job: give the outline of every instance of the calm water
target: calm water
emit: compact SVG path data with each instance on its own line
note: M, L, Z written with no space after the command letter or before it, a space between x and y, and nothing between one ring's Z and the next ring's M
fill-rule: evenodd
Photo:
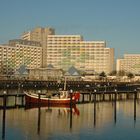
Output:
M0 110L0 139L11 140L94 140L125 140L123 139L132 140L140 140L140 103L138 100L136 103L136 112L134 106L134 100L129 100L127 101L118 101L116 104L116 110L113 102L99 102L95 104L93 103L85 104L81 104L77 105L75 111L73 108L71 116L70 109L66 108L47 108L49 107L26 109L22 108L18 109L10 109L6 110L5 117L5 124L4 126L3 114L4 110Z

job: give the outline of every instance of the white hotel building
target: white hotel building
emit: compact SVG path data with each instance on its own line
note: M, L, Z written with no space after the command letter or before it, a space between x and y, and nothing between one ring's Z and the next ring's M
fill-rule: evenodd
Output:
M47 38L47 47L46 51L47 57L47 64L51 64L55 67L57 68L61 68L65 70L67 70L69 67L74 66L78 69L83 71L92 70L98 73L101 73L103 70L105 73L109 73L113 70L114 62L114 49L112 48L107 48L106 46L106 42L104 41L84 41L81 35L48 35Z
M115 49L106 47L106 42L104 41L84 41L81 35L55 35L55 30L52 28L46 28L38 27L34 29L33 30L26 33L26 31L21 37L22 39L27 40L39 41L42 45L43 50L42 53L42 67L44 68L48 66L46 65L52 64L55 68L60 69L67 70L72 66L76 67L77 69L85 71L90 70L94 71L97 73L104 71L105 73L109 73L113 70L114 66L114 50Z
M66 70L67 70L72 66L79 70L86 71L91 71L95 73L100 73L104 71L107 74L114 70L114 50L115 49L106 47L106 42L104 41L85 41L82 36L78 35L55 35L55 30L52 28L44 28L40 27L33 29L34 30L22 34L21 39L17 39L9 41L9 44L5 45L0 45L0 74L2 75L9 74L11 71L14 72L21 67L20 66L24 65L29 69L36 72L36 69L39 74L41 70L44 74L47 69L48 71L47 66L51 64L57 71L54 70L56 76L57 74L61 76L61 69ZM56 73L59 71L60 69L60 73ZM35 73L33 76L36 77ZM43 73L42 75L44 78ZM52 75L51 73L49 76Z
M26 65L28 69L29 68L40 68L42 65L42 48L40 44L40 43L33 41L29 41L17 39L15 40L13 40L9 41L9 45L0 45L0 68L1 72L6 74L7 73L13 69L14 71L20 67L22 65Z
M123 59L117 59L116 69L117 71L121 71L130 72L134 74L140 74L140 54L125 54Z

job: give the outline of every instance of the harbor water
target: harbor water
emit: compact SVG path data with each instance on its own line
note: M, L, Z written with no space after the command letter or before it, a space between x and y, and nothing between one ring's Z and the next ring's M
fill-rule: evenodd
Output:
M28 107L1 109L0 112L0 139L7 140L66 140L93 140L91 139L98 140L125 140L123 139L132 140L139 140L140 124L140 102L138 98L135 102L132 98L128 100L122 100L114 102L112 101L105 101L93 103L78 104L71 110L70 108L58 107L46 107L26 108ZM7 98L7 104L12 104L12 99Z

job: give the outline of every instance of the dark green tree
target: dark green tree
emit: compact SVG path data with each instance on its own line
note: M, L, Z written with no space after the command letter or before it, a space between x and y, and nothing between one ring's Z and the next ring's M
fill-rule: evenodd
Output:
M99 76L100 80L103 80L107 77L104 71L100 73Z
M116 76L117 75L117 71L115 70L111 72L108 74L111 76Z
M134 78L134 74L130 72L130 73L127 74L127 77L130 79Z
M121 70L119 71L118 72L118 76L125 76L126 74L126 72L122 70Z

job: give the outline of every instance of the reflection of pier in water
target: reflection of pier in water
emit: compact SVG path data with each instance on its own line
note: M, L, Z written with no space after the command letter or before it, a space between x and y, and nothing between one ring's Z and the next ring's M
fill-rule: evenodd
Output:
M80 116L79 116L79 112L75 117L75 113L73 108L72 111L72 115L70 108L60 108L46 107L42 107L23 109L17 109L14 111L21 111L23 116L20 115L18 118L15 112L10 109L3 108L2 132L2 136L3 140L4 140L6 131L5 129L5 125L10 125L8 122L12 123L12 118L9 116L13 116L12 112L16 115L15 116L14 120L18 122L15 123L21 123L23 128L30 134L36 132L37 135L41 135L46 133L46 129L51 132L52 131L56 131L59 129L65 129L64 132L67 129L66 126L69 127L69 132L73 129L80 129L83 125L87 125L87 121L90 125L93 121L93 124L94 128L98 127L104 123L108 121L114 121L115 125L117 122L117 111L118 105L124 104L122 103L126 101L121 101L117 102L117 101L109 102L99 102L95 100L95 103L77 105L79 109L80 106ZM134 105L134 121L136 124L136 115L137 111L136 110L138 102L135 98L134 101L130 100ZM30 129L32 127L27 128L28 125L21 121L20 118L23 118L24 115L24 118L28 118L28 121L25 123L30 123L28 124L34 127ZM89 116L88 114L88 110L94 112L94 114ZM52 129L50 126L51 123L54 123ZM101 117L105 115L105 118ZM116 105L115 106L115 102L116 102ZM87 120L90 119L91 117L91 120ZM84 111L83 109L84 106ZM132 108L131 109L133 112ZM111 120L106 120L109 119Z
M88 93L87 95L84 95L84 101L81 99L83 98L81 95L80 103L85 103L90 102L90 104L89 105L94 107L94 113L92 117L93 121L94 127L97 127L98 123L98 116L99 116L98 112L100 109L100 104L110 101L110 102L113 106L112 105L113 116L110 116L114 119L113 120L115 125L117 122L117 111L118 99L120 103L122 101L126 101L126 99L133 99L134 107L134 123L136 123L137 103L138 97L139 97L137 92L134 92L130 94L122 93L122 95L118 93L117 92L117 91L111 94L100 94L96 92L89 97ZM39 135L43 132L42 128L45 124L47 127L47 123L45 122L44 124L45 116L48 120L51 118L47 118L47 113L53 113L54 109L55 111L55 112L52 117L53 119L57 116L54 116L57 114L59 118L64 117L65 114L69 118L68 123L66 117L64 122L63 123L64 127L67 124L69 124L70 131L76 125L75 122L77 123L73 118L74 112L73 114L73 109L67 108L68 109L60 108L53 108L49 107L45 108L45 112L46 112L44 115L44 108L43 108L40 106L36 107L38 108L34 108L30 110L37 110L38 114L36 120L33 121L37 122L36 124L36 128L35 126L38 135ZM8 96L4 95L2 99L3 102L1 106L1 109L3 109L2 132L2 138L5 139L5 131L6 133L5 126L6 122L8 115L6 115L6 113L8 110L8 109L20 107L25 108L25 105L24 96L19 96L21 95L15 96L17 100L13 99L13 104L9 104L9 98L12 98L12 96ZM81 124L78 124L79 127L79 129ZM24 111L29 111L28 109ZM64 111L64 110L66 111L64 115ZM57 123L60 125L58 121ZM57 124L55 124L56 126L57 128ZM86 100L91 99L88 101ZM78 112L77 116L79 114ZM82 115L78 116L81 117L81 116ZM80 106L79 104L78 106ZM111 113L109 114L111 115Z
M121 100L120 100L118 95L117 97L117 91L116 94L115 94L113 99L111 99L114 110L114 114L113 112L114 116L114 124L118 123L117 122L117 106L118 102L120 102L120 103L124 101L124 102L127 100L123 100L121 96ZM134 123L136 123L136 119L137 107L137 101L139 101L138 97L137 92L132 93L135 95L131 96L131 100L130 100L131 102L133 97L134 106L134 110L133 108L134 112ZM94 100L93 98L94 108L94 127L96 127L96 121L97 115L96 115L98 110L97 109L97 103L100 104L100 100L97 100L97 96L98 95L94 94ZM127 94L127 96L129 100L129 96ZM118 100L119 98L119 101Z
M49 116L50 114L55 115L53 116L52 116L54 120L55 121L54 117L56 114L56 117L60 118L58 119L65 118L67 121L67 116L69 119L69 127L71 130L72 126L72 117L76 115L76 116L80 116L78 115L80 114L78 108L75 106L64 108L66 107L57 107L45 106L47 107L39 105L37 106L27 106L23 108L25 112L24 112L26 115L26 112L30 112L31 111L33 116L34 113L32 112L36 111L38 115L37 116L36 120L34 120L35 122L33 123L37 122L35 127L38 135L40 135L42 129L40 128L44 127L44 123L47 123L42 121L45 120L42 118L47 117L47 113ZM5 125L6 127L6 116L8 117L10 115L6 115L6 111L7 112L11 111L15 108L10 109L12 108L6 108L6 98L4 98L3 105L3 109L2 126L2 139L5 140L6 130ZM49 118L48 120L49 122L51 118ZM18 109L16 110L22 110L20 109L22 108ZM55 123L56 125L58 124L56 123ZM67 124L66 122L65 126ZM46 124L45 124L46 126L48 125Z

